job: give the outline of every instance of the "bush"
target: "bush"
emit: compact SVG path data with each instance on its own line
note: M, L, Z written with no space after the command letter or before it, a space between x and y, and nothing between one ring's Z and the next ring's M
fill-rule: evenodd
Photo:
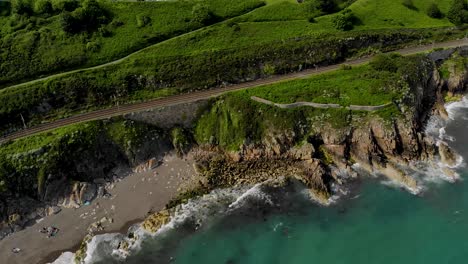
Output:
M402 56L397 54L393 53L391 54L379 54L374 57L369 64L373 68L378 71L382 71L395 72L399 69L398 62L397 60Z
M344 31L351 30L353 27L354 22L356 18L352 12L352 11L348 9L343 12L339 14L333 18L333 24L336 29Z
M10 15L11 7L11 6L10 2L4 2L0 1L0 16L6 16Z
M73 33L77 31L77 23L76 19L72 16L70 12L66 11L64 11L60 16L60 23L62 28L64 32L69 33Z
M453 1L448 12L447 16L450 22L458 26L462 25L464 23L468 22L468 17L465 16L467 15L466 8L466 2L463 0L453 0Z
M352 66L348 64L343 64L340 66L340 70L352 70Z
M52 0L52 7L54 11L66 11L70 12L75 10L79 6L79 2L74 0Z
M337 8L336 4L334 0L315 0L315 5L316 9L328 14L331 13L333 13Z
M11 3L11 8L13 13L24 15L30 15L33 13L31 1L29 0L12 0Z
M438 19L441 18L442 18L442 13L439 8L435 3L432 3L427 10L427 12L426 12L429 17Z
M149 24L150 24L151 20L148 16L146 16L138 14L136 17L137 22L137 26L139 27L143 27Z
M192 22L198 25L207 25L214 21L214 16L212 12L206 6L199 4L198 4L193 7L192 12Z
M34 4L34 12L37 14L51 14L53 10L51 2L48 0L36 0Z
M94 42L88 42L86 45L86 49L91 52L97 52L99 50L100 46L98 43Z
M106 11L94 0L86 0L83 4L83 6L75 9L73 12L63 11L61 17L61 24L64 31L68 33L75 33L81 31L92 31L98 29L100 25L105 24L109 21L108 15Z
M413 1L411 0L403 0L402 4L406 7L410 9L415 10L417 9L414 5Z

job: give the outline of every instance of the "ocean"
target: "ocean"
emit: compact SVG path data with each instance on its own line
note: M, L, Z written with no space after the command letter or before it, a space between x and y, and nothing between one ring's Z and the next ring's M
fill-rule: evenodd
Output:
M468 169L462 164L457 170L461 179L455 183L447 182L437 171L428 173L424 179L424 191L416 196L380 178L366 178L352 185L347 196L339 199L329 206L320 206L311 201L300 186L294 186L278 191L273 191L258 185L247 189L219 190L179 209L178 217L154 236L145 235L141 230L133 230L139 237L128 256L112 249L122 236L110 234L93 239L86 260L90 263L167 263L190 264L279 264L325 263L330 264L390 263L433 264L464 263L468 258L468 184L464 179L468 179ZM431 121L428 132L447 141L464 159L468 161L468 100L447 106L452 121L444 122Z

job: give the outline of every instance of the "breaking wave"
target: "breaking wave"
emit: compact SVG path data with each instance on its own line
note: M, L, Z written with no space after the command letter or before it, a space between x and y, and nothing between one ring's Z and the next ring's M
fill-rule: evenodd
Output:
M186 203L177 206L172 214L171 220L167 224L163 226L155 233L149 233L138 224L131 227L128 232L131 236L118 233L112 233L94 236L88 243L83 263L89 264L106 261L110 259L110 262L120 262L124 260L141 249L141 243L146 239L162 236L172 230L188 225L196 229L201 227L210 221L217 217L221 217L225 214L248 205L252 202L256 203L260 202L266 205L274 205L271 195L263 190L263 184L257 184L253 186L214 190L208 194L190 200ZM70 252L65 252L51 264L70 264L75 263L75 254Z

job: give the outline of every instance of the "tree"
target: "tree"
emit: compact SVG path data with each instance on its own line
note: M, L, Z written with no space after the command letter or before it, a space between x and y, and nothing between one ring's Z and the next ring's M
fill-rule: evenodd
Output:
M346 10L334 17L332 23L333 21L333 24L336 29L344 31L351 30L356 19L356 18L352 12L351 10L347 9Z
M48 0L36 0L34 4L34 12L37 14L48 14L52 13L53 10L51 2Z
M468 22L468 19L466 9L466 4L465 0L453 0L451 4L450 8L447 14L448 20L457 26L463 25L461 24Z
M428 16L432 18L438 18L436 19L442 18L442 13L439 8L435 3L432 3L428 8L426 13L427 13Z

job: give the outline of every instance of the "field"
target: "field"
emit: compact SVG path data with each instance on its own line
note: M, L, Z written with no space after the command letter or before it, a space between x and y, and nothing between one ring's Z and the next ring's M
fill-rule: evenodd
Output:
M193 16L192 10L198 2L194 1L129 2L112 2L103 0L98 3L109 13L107 22L97 29L70 34L63 31L61 25L61 13L29 16L14 14L8 16L0 13L0 86L10 83L19 82L45 74L64 71L68 69L83 67L100 64L119 58L144 47L187 32L192 31L205 25L192 22ZM264 4L259 0L241 0L237 1L219 0L203 1L210 8L214 18L206 23L213 23L242 14L258 7Z

